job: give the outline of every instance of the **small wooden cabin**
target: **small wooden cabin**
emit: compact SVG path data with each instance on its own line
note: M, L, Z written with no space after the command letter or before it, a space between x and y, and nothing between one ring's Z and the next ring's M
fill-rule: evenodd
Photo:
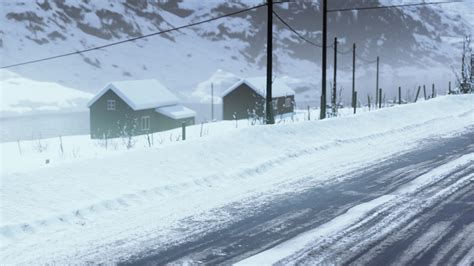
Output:
M228 89L222 94L223 112L223 119L225 120L244 119L256 116L263 117L265 112L266 80L264 77L259 77L255 78L249 78L240 80ZM287 113L291 113L294 111L295 97L295 92L287 85L281 81L275 80L272 85L272 103L274 116Z
M148 80L136 80L113 82L104 87L88 104L90 111L90 130L91 138L95 139L100 138L111 138L123 136L146 134L180 127L184 121L188 125L194 124L196 112L180 104L178 98L157 80L150 79Z

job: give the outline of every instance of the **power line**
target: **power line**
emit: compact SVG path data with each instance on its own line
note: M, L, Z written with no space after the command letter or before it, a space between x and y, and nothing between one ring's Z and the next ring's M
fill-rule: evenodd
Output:
M303 36L303 35L298 32L291 26L282 18L279 15L276 11L273 11L273 14L288 28L294 33L301 39L310 44L317 47L322 48L322 45L321 45L309 40ZM331 45L332 46L327 46L329 47L333 46Z
M348 54L352 52L352 49L349 49L345 51L339 51L338 49L337 53L339 54L343 54L342 55ZM334 49L334 44L333 47Z
M361 57L357 54L356 53L356 57L362 61L369 64L375 63L378 61L376 60L372 60L372 61L365 59Z
M432 5L441 4L456 3L463 2L463 0L456 0L454 1L446 1L436 2L422 3L404 4L396 5L384 6L364 7L347 8L339 9L332 9L326 11L328 12L339 12L350 11L369 10L378 9L393 8L406 7L415 6Z
M252 7L233 12L220 16L193 23L177 27L172 28L165 30L144 35L116 42L111 43L104 45L68 53L58 55L39 59L9 65L0 67L0 69L10 68L30 64L46 61L69 56L74 55L80 54L109 47L146 38L167 33L199 25L221 19L227 17L236 15L256 9L260 8L267 5L266 3L263 4L257 5Z

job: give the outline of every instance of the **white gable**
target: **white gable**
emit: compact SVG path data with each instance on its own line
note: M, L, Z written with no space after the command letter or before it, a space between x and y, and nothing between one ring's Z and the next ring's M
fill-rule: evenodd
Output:
M89 107L104 94L109 90L111 90L119 96L123 100L134 110L140 110L176 104L179 102L178 98L172 93L162 84L158 81L154 79L148 79L146 80L139 80L121 81L111 82L98 93L88 104Z
M266 96L266 77L255 77L243 79L239 81L223 92L222 97L226 96L228 94L235 89L244 83L260 95L264 97ZM272 97L282 97L286 96L295 95L295 92L284 82L277 79L272 82Z

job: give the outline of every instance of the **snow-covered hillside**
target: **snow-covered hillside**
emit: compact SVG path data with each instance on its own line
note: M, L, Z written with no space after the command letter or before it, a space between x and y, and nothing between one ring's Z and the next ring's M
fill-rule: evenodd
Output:
M211 86L213 86L214 98L214 103L220 103L222 93L233 85L237 82L243 78L234 74L221 69L218 69L210 78L206 80L199 83L194 90L191 95L191 99L201 103L210 103L212 96L212 91Z
M373 163L413 149L428 138L452 136L472 127L474 114L473 95L459 95L434 98L428 101L382 109L347 117L263 126L251 126L236 129L230 121L231 130L188 140L127 151L94 154L90 157L57 164L44 162L44 167L25 167L2 173L1 191L0 260L7 264L55 264L116 262L147 250L186 241L192 236L241 218L219 210L224 206L238 204L253 210L271 201L272 197L282 193L300 191L351 172ZM21 156L15 143L1 143L2 164L7 165L15 160L17 165L32 157L28 152ZM59 141L51 149L60 154ZM79 146L72 153L78 155L83 152ZM197 124L193 136L198 136L199 128ZM105 150L104 142L98 144Z
M0 116L9 116L23 114L35 114L62 111L71 111L86 110L86 103L92 96L92 94L63 86L53 82L44 82L36 81L23 77L8 70L0 70L0 96L1 100L0 111Z
M264 74L265 52L265 7L256 10L203 25L85 54L62 58L35 65L16 67L11 70L31 79L56 82L66 86L96 93L103 85L112 80L157 78L177 94L188 95L217 69L224 69L239 76L259 76ZM0 50L3 66L15 63L88 48L210 18L252 6L261 2L256 0L236 1L229 2L224 0L206 1L183 0L177 1L116 1L41 0L35 1L15 0L0 2L0 23L5 26L0 32ZM328 17L331 28L329 39L338 36L341 42L340 49L348 50L353 42L358 43L358 55L371 61L378 55L382 57L381 86L387 88L399 86L412 87L420 83L431 83L446 84L451 75L451 64L457 63L460 37L473 29L468 20L472 13L472 0L467 0L463 3L441 6L403 8L404 16L396 9L342 13L333 13ZM297 38L275 18L275 75L279 78L286 76L300 79L312 85L313 92L302 97L310 96L313 100L320 98L314 87L320 83L319 66L321 51ZM320 12L318 2L297 1L293 3L276 5L275 10L301 33L316 42L320 42ZM359 95L365 95L373 85L374 66L359 61L357 76ZM341 55L339 65L341 69L340 84L346 88L342 94L348 96L350 77L351 56ZM360 0L331 1L331 8L360 6ZM394 1L370 1L370 5L388 4ZM412 67L418 70L415 74Z
M207 104L211 103L211 85L214 87L214 103L222 103L221 95L229 88L240 80L247 77L240 77L237 75L221 69L219 69L206 80L199 83L188 98L189 101L194 101ZM314 99L315 91L310 89L312 89L316 87L314 83L307 82L303 80L285 75L281 76L278 76L278 82L281 82L288 86L296 92L296 103L302 103Z

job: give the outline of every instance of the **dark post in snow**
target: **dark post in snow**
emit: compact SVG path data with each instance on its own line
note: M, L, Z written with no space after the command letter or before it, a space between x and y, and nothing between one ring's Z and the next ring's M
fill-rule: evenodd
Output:
M379 101L379 94L378 96L379 88L379 56L377 56L376 67L376 91L375 96L376 94L375 102L375 104L376 106Z
M421 90L421 86L418 87L418 88L414 102L416 103L419 96L420 90Z
M64 151L63 147L62 136L59 136L60 143L60 147L61 155L64 155Z
M451 87L451 81L449 81L448 90L448 94L452 94Z
M435 98L435 85L433 82L432 87L432 94L431 98Z
M423 85L424 99L427 100L426 88L425 85Z
M335 116L337 111L336 103L337 101L336 96L337 98L337 57L338 41L336 36L334 39L334 66L333 83L333 87L331 100L332 110L332 115Z
M398 103L400 106L402 102L401 97L401 88L399 85L398 90Z
M186 140L186 123L184 122L182 122L182 140Z
M371 95L367 94L368 98L367 97L368 103L368 107L370 112L371 107L370 96Z
M267 62L266 85L266 124L274 124L273 110L272 105L272 52L273 48L272 44L273 26L273 0L267 0Z
M321 2L323 6L321 10L323 10L323 30L322 35L323 33L322 40L322 80L321 87L322 85L321 92L320 115L320 119L324 119L326 116L326 78L327 56L327 0L326 0L321 1Z
M356 64L355 66L356 54L356 45L357 44L353 43L353 52L352 69L352 96L356 95L355 92L355 70ZM355 107L356 103L356 98L355 100L353 96L352 100L352 107L356 108Z
M353 98L352 96L354 102L353 105L353 110L354 114L356 114L357 102L357 91L354 91L353 96Z
M214 100L213 102L214 98L213 99L214 93L213 84L211 81L211 121L214 121Z
M17 140L17 144L20 156L21 154L22 156L22 148L21 150L20 140Z
M379 110L382 106L382 90L380 87L379 92L378 98L379 102L378 101L379 107L378 106Z

